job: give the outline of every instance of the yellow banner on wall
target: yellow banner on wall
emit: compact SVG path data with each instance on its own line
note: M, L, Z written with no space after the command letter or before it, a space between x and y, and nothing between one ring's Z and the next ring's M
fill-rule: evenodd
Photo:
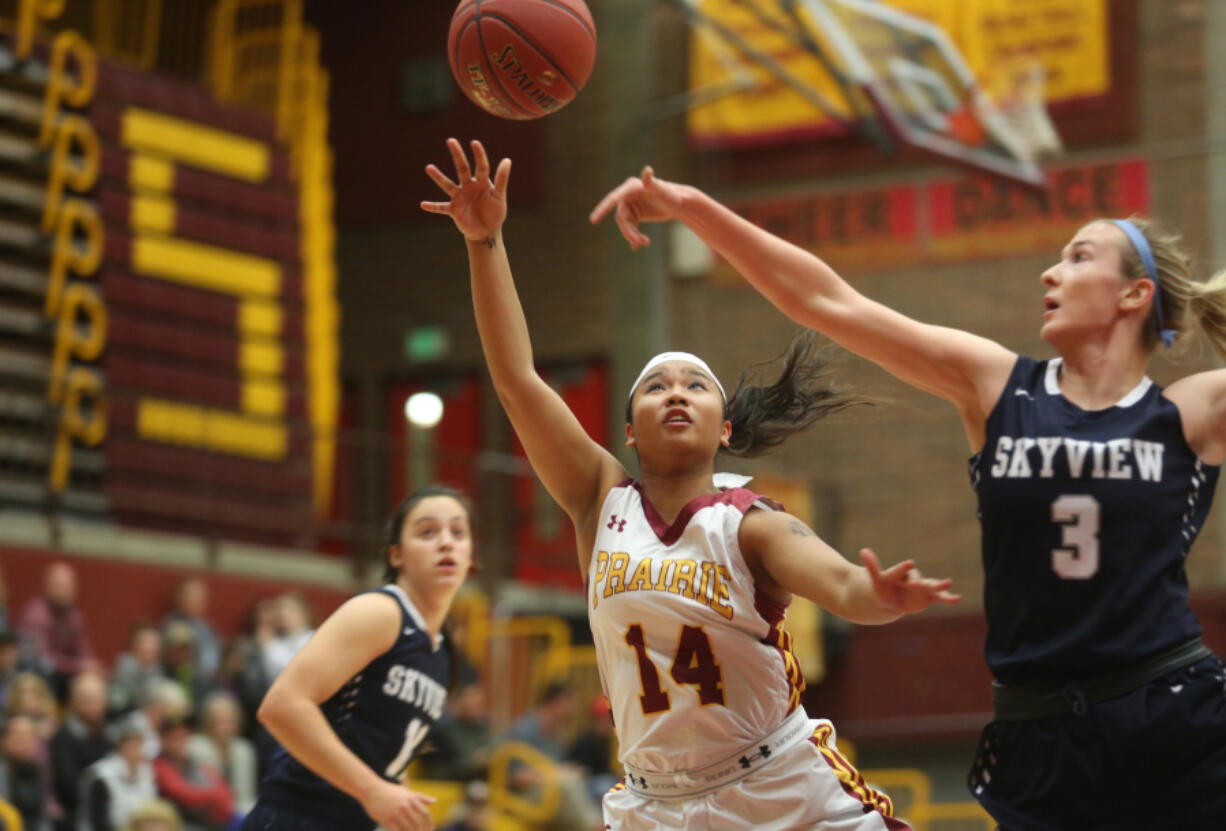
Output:
M777 140L840 131L838 122L825 116L797 90L707 28L692 28L689 65L690 91L696 93L726 81L736 73L747 73L754 81L753 88L687 111L687 128L692 138L701 143L708 139L718 143L736 142L742 136L754 144L773 136ZM841 117L850 118L853 112L836 82L807 50L781 31L792 27L790 19L774 1L747 4L734 0L702 0L699 11L767 57L798 84L807 86L836 106ZM754 14L751 5L762 13Z
M794 35L796 24L776 0L702 0L698 10L716 24L712 28L694 26L690 43L690 92L700 94L715 90L739 73L757 82L751 89L722 97L687 111L687 128L692 142L700 146L758 146L846 133L843 127L810 99L815 94L828 103L840 118L853 120L855 111L820 60ZM1109 27L1107 0L881 0L884 4L942 27L983 86L992 96L1004 96L1019 70L1040 62L1046 78L1045 97L1048 103L1096 98L1111 92ZM774 72L746 53L751 50L766 56L779 71ZM806 28L820 40L820 31L809 24ZM749 49L741 49L729 40L742 42ZM810 20L800 3L800 17ZM731 33L727 39L711 29Z
M954 40L988 93L1001 94L998 83L1007 79L1010 72L1036 62L1042 65L1045 76L1045 97L1048 104L1105 95L1111 91L1109 59L1109 28L1107 0L956 0L964 9L962 29Z

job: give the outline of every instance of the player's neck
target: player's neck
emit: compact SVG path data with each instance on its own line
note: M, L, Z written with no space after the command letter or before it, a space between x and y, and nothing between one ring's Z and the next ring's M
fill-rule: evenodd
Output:
M1149 353L1139 345L1126 349L1115 348L1110 344L1094 344L1062 352L1063 364L1060 369L1059 386L1065 398L1084 410L1099 410L1113 406L1135 388L1146 375Z
M445 596L438 592L428 594L421 591L415 586L401 582L397 584L405 592L422 617L428 632L432 637L438 635L448 612L454 591L449 592Z
M671 524L686 505L697 496L718 492L712 481L713 470L707 466L700 470L677 473L643 470L640 475L640 480L644 494L665 521Z

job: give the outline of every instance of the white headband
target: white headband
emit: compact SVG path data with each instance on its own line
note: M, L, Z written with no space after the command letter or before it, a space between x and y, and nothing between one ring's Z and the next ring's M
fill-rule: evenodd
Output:
M722 385L705 361L693 354L681 351L670 351L657 354L648 361L631 386L628 398L632 398L634 392L647 374L656 367L663 363L673 361L683 361L695 365L707 374L718 388L724 401L727 402L727 395Z

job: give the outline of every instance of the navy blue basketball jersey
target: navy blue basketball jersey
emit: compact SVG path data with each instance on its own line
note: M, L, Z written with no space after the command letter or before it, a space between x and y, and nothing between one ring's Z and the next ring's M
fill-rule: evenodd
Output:
M1185 440L1178 410L1148 377L1114 406L1100 411L1084 411L1062 396L1059 387L1060 358L1042 362L1021 356L986 423L986 443L970 461L970 478L978 496L988 629L985 657L996 679L1006 684L1080 680L1144 658L1202 634L1189 604L1184 560L1209 511L1220 468L1200 462Z
M390 584L374 591L392 596L401 608L401 632L393 646L366 666L320 706L328 722L344 744L375 771L389 781L399 781L426 734L442 715L450 667L448 651L443 647L442 637L432 640L417 609L398 585ZM334 823L338 829L373 829L375 825L358 802L321 778L279 746L261 783L260 800Z

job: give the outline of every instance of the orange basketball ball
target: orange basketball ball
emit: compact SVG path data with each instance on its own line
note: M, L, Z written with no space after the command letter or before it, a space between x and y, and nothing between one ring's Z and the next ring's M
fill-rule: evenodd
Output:
M571 101L587 81L596 59L596 33L592 15L582 0L461 0L450 23L448 53L452 73L462 90L475 103L493 115L515 120L535 119L557 111Z

